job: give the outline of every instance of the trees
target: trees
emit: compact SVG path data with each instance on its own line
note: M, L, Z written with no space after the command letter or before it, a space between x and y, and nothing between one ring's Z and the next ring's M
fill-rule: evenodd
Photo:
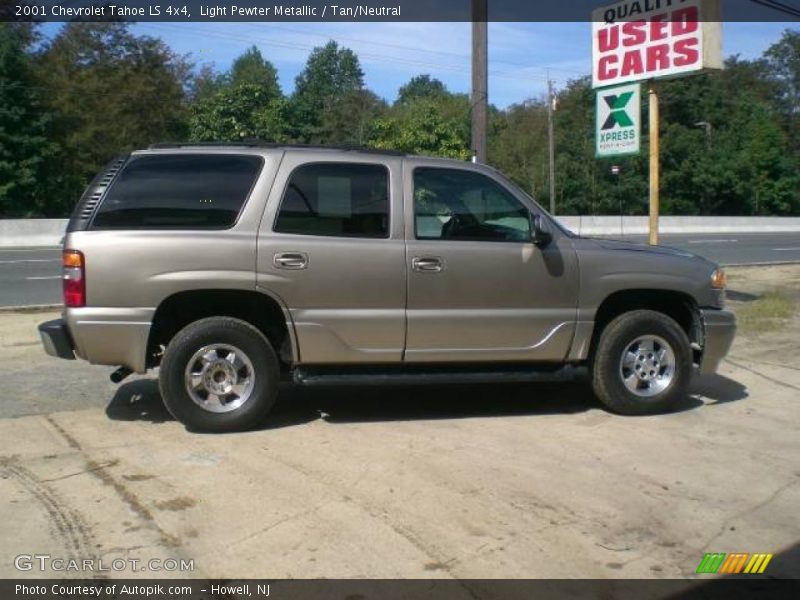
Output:
M190 108L188 135L191 140L202 141L239 141L250 138L276 142L284 142L289 140L287 132L287 105L279 86L275 67L262 56L259 50L254 46L235 59L229 72L221 75L216 74L207 66L195 78L195 99Z
M451 94L441 82L426 75L415 77L400 88L398 98L392 107L372 122L369 135L369 145L378 148L394 149L414 154L433 155L462 159L470 157L469 142L469 103L465 94Z
M765 53L765 58L771 77L778 83L777 90L777 97L782 110L787 118L796 126L800 115L800 31L786 30L779 41L771 46Z
M196 103L192 108L192 113L189 124L189 139L199 141L240 141L246 139L259 139L267 141L282 142L288 141L286 134L286 105L283 98L271 96L266 88L252 83L243 83L236 86L226 86L211 96Z
M431 98L423 98L404 106L401 110L395 110L383 117L379 118L373 123L370 138L370 145L377 148L393 149L413 154L431 155L462 159L466 159L470 156L469 145L457 120L444 114Z
M540 100L528 100L522 103L513 105L503 111L496 114L490 123L491 134L489 140L488 154L493 165L502 171L521 187L525 189L543 203L547 203L548 158L547 117L546 105Z
M278 142L358 144L463 159L470 157L470 104L467 95L454 93L430 74L416 75L399 88L397 99L391 106L366 87L357 55L333 41L312 51L290 97L282 95L275 68L256 47L250 47L221 74L209 66L196 68L157 39L133 35L125 23L68 23L50 39L38 39L36 25L0 23L0 211L4 215L62 216L68 213L86 181L113 156L161 140L233 141L254 138ZM721 72L659 82L661 105L662 214L799 214L800 205L800 32L788 31L757 60L730 57ZM560 214L646 214L648 193L647 128L643 127L642 151L639 156L597 160L594 151L594 94L588 77L572 81L559 92L555 123L556 147L556 208ZM548 201L546 106L540 97L500 110L490 106L489 161L547 206ZM618 178L609 173L612 163L622 167ZM641 121L647 123L646 102Z
M304 69L295 79L295 90L290 101L293 137L298 141L308 143L342 143L352 141L350 124L355 127L364 119L364 113L376 107L367 97L358 95L364 88L363 73L356 55L348 48L340 48L334 40L324 46L313 49ZM333 115L340 126L333 128L329 127ZM355 112L349 113L345 110L348 99Z
M397 104L405 104L417 99L443 97L449 94L444 84L439 80L427 74L412 77L412 79L408 82L399 88Z
M175 55L161 40L131 34L125 23L70 23L65 25L36 58L38 84L47 90L46 107L55 115L49 130L49 139L56 141L61 149L49 165L52 210L67 211L91 176L115 155L159 141L184 138L185 134L185 86L188 80L189 66L185 59Z
M282 93L279 86L276 69L269 61L265 60L256 46L252 46L233 61L228 77L229 83L233 88L245 84L257 86L270 98L282 97Z
M50 211L46 201L44 163L58 147L47 138L46 131L50 117L43 112L39 100L40 92L33 77L31 61L26 47L31 38L29 28L7 23L0 23L0 216L5 218L47 215Z

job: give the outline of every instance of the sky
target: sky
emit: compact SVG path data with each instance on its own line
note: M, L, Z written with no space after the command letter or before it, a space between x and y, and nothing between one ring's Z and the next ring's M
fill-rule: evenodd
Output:
M188 54L197 65L210 64L220 71L227 70L234 59L252 44L277 68L282 89L287 94L293 90L295 77L302 69L311 50L332 39L356 52L361 62L367 87L390 102L396 97L398 88L415 75L427 73L443 81L452 92L468 93L470 88L471 23L213 23L141 23L131 26L134 33L162 38L177 54ZM544 95L548 74L557 89L563 87L568 80L591 74L590 23L535 23L489 23L489 101L500 108ZM745 59L757 58L788 29L800 29L798 23L755 23L734 22L723 24L723 52L725 57L736 54ZM59 26L48 23L46 33L52 35Z

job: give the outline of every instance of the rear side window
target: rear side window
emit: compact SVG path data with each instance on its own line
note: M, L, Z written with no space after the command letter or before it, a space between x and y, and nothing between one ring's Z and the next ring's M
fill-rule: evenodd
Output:
M93 227L103 229L133 228L144 229L220 229L232 226L253 186L263 163L261 157L241 155L161 155L134 157L119 175L100 207L93 221Z
M274 228L275 232L322 236L382 238L388 237L389 225L388 169L381 165L342 163L317 163L299 167L291 175L284 194Z

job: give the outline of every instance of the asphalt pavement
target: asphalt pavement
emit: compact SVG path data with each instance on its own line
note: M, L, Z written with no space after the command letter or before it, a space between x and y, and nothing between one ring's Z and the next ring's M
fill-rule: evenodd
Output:
M672 246L689 251L724 265L773 264L792 262L800 262L800 232L785 233L744 233L665 235L661 237L662 245ZM0 249L0 307L57 304L61 302L60 248L12 249ZM618 239L644 243L647 237L643 235L609 236Z

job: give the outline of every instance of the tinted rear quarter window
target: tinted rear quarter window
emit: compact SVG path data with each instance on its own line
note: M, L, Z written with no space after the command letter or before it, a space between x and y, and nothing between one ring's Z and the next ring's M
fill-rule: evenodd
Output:
M134 157L119 175L103 201L93 221L93 227L101 229L224 229L233 225L255 182L264 160L259 156L219 154L215 155L163 154Z
M388 169L382 165L353 163L315 163L299 167L292 172L283 196L274 227L275 232L321 236L383 238L388 237L389 225L389 214Z

